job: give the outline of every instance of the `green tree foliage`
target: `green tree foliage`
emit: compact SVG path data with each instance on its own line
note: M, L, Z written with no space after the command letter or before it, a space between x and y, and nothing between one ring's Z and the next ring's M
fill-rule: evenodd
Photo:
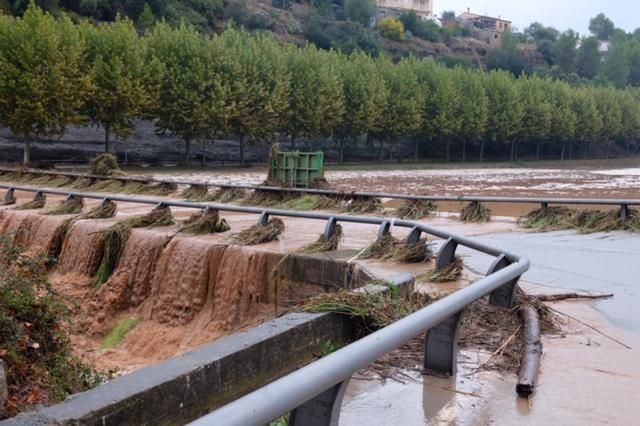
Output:
M486 139L499 144L511 144L511 158L513 161L515 154L515 139L522 134L521 130L522 120L524 112L518 93L516 82L510 74L502 71L493 71L485 76L485 89L490 113L486 125ZM483 161L484 149L484 139L483 141L480 153L480 161Z
M573 109L575 112L575 140L583 149L584 156L587 156L592 146L598 142L599 138L603 131L603 121L597 105L596 98L597 94L592 88L581 88L573 93Z
M616 87L621 88L625 87L628 83L631 70L623 45L616 43L612 43L607 59L604 64L602 70L607 81L612 83Z
M215 67L221 77L227 95L225 102L233 108L226 108L225 132L237 135L240 141L240 161L244 165L244 149L245 137L251 142L272 141L275 133L285 125L284 117L288 107L289 91L289 77L286 63L277 43L272 37L266 35L252 36L247 33L230 29L214 40L220 54L215 59Z
M155 17L151 8L147 2L145 2L143 10L139 17L137 21L138 27L144 31L151 29L155 23Z
M569 74L575 72L575 66L576 50L578 39L578 34L571 30L567 30L561 34L552 49L552 55L554 64L565 74Z
M292 149L295 149L295 142L297 137L315 137L327 135L340 122L344 109L344 97L342 91L342 83L339 77L339 58L335 52L324 52L313 46L308 46L302 49L291 47L285 48L285 52L290 80L289 108L283 129L290 137Z
M485 130L489 113L488 106L488 100L481 80L477 77L477 73L468 70L456 69L453 73L453 77L456 90L459 96L455 105L456 113L460 121L458 130L454 136L462 142L462 162L466 161L467 156L466 154L468 142L475 143L483 137Z
M398 41L402 41L405 37L404 30L404 26L401 21L392 17L388 16L381 19L378 24L378 28L382 36L391 40Z
M335 132L340 144L340 162L344 162L344 152L345 142L356 139L363 134L376 134L382 130L383 116L389 94L383 76L379 73L375 62L369 57L360 53L343 59L340 68L343 83L344 103L345 110L340 123L335 127Z
M577 53L576 62L576 70L579 76L588 79L593 79L598 74L601 62L601 58L599 50L599 41L594 37L588 37L583 39Z
M499 71L489 72L452 65L452 70L434 61L410 57L398 63L366 55L355 36L362 24L343 20L337 26L318 16L317 45L326 36L328 52L311 45L301 47L283 44L268 36L230 27L216 35L204 36L188 23L173 27L162 20L142 36L126 18L93 26L87 22L76 25L63 16L57 19L33 6L21 17L0 16L0 124L30 142L33 136L48 137L61 134L67 126L89 122L107 128L109 133L125 138L131 130L134 117L151 118L160 132L177 135L186 143L185 159L189 161L192 142L210 143L219 137L236 138L240 143L240 159L242 163L246 143L266 145L280 137L289 136L295 149L296 138L314 141L331 136L340 147L341 158L366 135L369 146L379 143L378 158L385 158L385 146L403 141L414 142L414 158L427 153L449 159L479 146L479 158L484 158L485 146L495 157L541 154L572 157L574 149L587 156L592 151L608 155L609 151L635 153L640 147L640 89L627 87L640 79L640 38L616 30L611 37L611 49L601 65L595 38L585 38L577 49L577 36L570 31L559 35L541 25L528 28L529 36L554 43L554 54L560 55L562 42L575 57L548 72L560 80ZM147 4L156 16L164 16L162 2L152 0ZM508 35L503 49L513 54L518 46ZM597 84L587 84L598 67Z
M148 70L145 65L145 56L146 44L139 38L131 21L127 19L118 19L113 23L106 23L96 26L86 25L82 27L86 43L86 53L85 57L87 72L91 77L92 90L86 101L86 115L93 124L105 129L105 152L111 152L110 142L112 132L121 139L126 139L133 129L133 119L142 116L144 111L151 106L152 99L147 86L145 77Z
M432 21L426 21L420 18L415 11L406 11L401 14L399 18L403 24L406 31L408 31L414 36L433 42L439 42L442 38L441 29L437 24Z
M517 76L518 76L524 73L530 73L530 67L528 62L520 52L518 49L518 39L513 35L509 33L505 33L499 46L490 50L487 55L487 66L489 70L498 69L506 70Z
M33 137L49 137L63 134L67 126L82 123L81 111L86 95L90 89L90 76L82 71L84 43L78 29L68 18L57 19L31 4L20 19L0 15L0 122L14 133L24 139L24 163L30 163L30 142Z
M536 158L540 159L540 151L542 144L548 140L551 128L552 112L552 106L545 93L545 87L551 82L535 77L522 79L520 86L520 99L522 103L523 113L521 127L521 139L536 144Z
M378 63L379 71L384 79L388 92L387 102L378 128L371 134L379 139L379 148L378 157L381 162L384 158L384 142L392 142L402 138L409 138L417 136L422 124L422 111L424 103L424 95L420 88L416 74L411 65L411 61L402 61L395 66L386 59L379 59Z
M161 131L180 136L185 143L185 163L191 160L191 144L195 141L205 141L212 138L217 130L225 127L227 109L225 104L227 93L220 76L216 74L213 65L217 53L209 39L202 36L192 27L183 24L174 29L163 23L159 23L154 28L148 40L148 49L151 61L156 60L161 64L160 79L158 90L158 102L153 113L157 120L156 124Z
M371 18L376 14L376 2L373 0L344 0L344 10L348 18L352 21L357 22L365 26L369 25Z
M607 17L602 12L595 17L590 20L589 29L592 34L599 40L609 40L613 35L616 28L614 23Z
M563 82L553 82L548 85L548 93L550 101L553 106L553 112L551 121L550 136L553 141L562 145L561 158L563 161L565 158L567 144L573 139L576 127L576 114L572 107L572 93L569 85Z

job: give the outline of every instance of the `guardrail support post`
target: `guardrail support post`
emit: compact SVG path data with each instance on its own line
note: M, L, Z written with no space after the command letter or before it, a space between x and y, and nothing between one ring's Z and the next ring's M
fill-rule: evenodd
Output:
M327 221L323 235L326 241L330 240L330 239L333 235L335 232L337 224L337 221L335 217L330 217Z
M414 227L411 231L407 237L406 242L408 244L414 244L420 241L420 239L422 232L418 227Z
M307 402L295 409L290 414L288 425L291 426L338 426L342 401L350 379L348 379L339 383Z
M41 191L37 191L34 195L33 199L34 201L38 201L46 198L45 194Z
M541 208L543 212L546 212L548 209L548 203L546 202L542 202L541 204Z
M620 218L624 223L629 217L629 208L627 204L623 204L621 205L620 214Z
M427 331L424 344L424 367L426 370L451 376L455 375L457 370L458 335L459 325L462 317L463 311L461 311L432 328Z
M4 205L8 205L15 204L16 200L15 195L15 189L13 188L9 188L5 194L3 202Z
M260 226L266 226L268 223L269 219L269 215L267 212L263 211L262 213L261 211L257 224Z
M438 271L442 270L446 268L455 261L455 255L458 244L453 238L449 238L442 246L439 251L437 256L436 263L436 270Z
M489 302L492 305L508 308L512 308L515 294L515 288L519 279L519 276L491 292ZM511 263L503 253L496 259L490 267L486 275L488 276L510 265Z
M389 221L383 221L380 225L377 236L378 240L379 239L390 233L391 227L391 222Z

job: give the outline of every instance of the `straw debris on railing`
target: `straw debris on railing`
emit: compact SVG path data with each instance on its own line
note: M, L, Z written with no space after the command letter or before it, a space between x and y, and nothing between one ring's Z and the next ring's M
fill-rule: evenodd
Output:
M114 192L118 193L123 192L124 186L124 182L119 180L109 179L105 180L98 180L94 181L90 188L91 190L107 192Z
M377 239L377 240L364 250L360 257L366 259L371 258L376 259L396 261L406 263L417 263L430 260L432 256L432 251L426 237L414 243L409 243L404 240L395 239L390 233L387 233Z
M60 202L57 206L50 210L45 214L49 215L60 215L77 214L81 213L84 206L84 202L83 198L78 196L73 196L75 197L70 197Z
M110 200L105 201L98 206L92 209L81 216L81 219L105 219L113 217L116 213L117 207L116 203Z
M543 231L566 229L577 229L580 233L606 232L619 230L640 231L640 215L637 210L629 209L627 218L624 221L621 216L621 211L617 209L604 212L599 210L577 210L565 207L545 207L533 211L519 219L518 223L522 228L535 229Z
M334 293L323 293L305 302L300 307L303 311L325 313L329 312L348 316L355 320L361 330L368 334L386 326L426 306L435 300L432 295L414 292L410 298L404 298L396 297L392 291L382 292L355 292L342 290Z
M208 201L210 198L209 192L209 188L204 184L191 184L180 193L180 197L192 201Z
M46 202L46 195L43 193L37 193L32 201L27 202L17 206L13 209L20 210L40 209L45 206Z
M429 216L434 213L438 209L435 203L429 200L406 200L403 204L397 211L397 216L403 219L410 219L414 220Z
M455 281L459 279L462 273L464 266L462 258L456 256L455 260L446 267L440 270L434 270L420 275L416 277L416 280L420 282L425 281L435 283L451 282Z
M91 175L100 176L123 176L126 174L120 170L116 156L112 154L108 153L104 153L97 156L94 160L93 158L90 173Z
M72 188L77 189L85 189L90 187L95 183L95 179L91 178L79 178L69 186Z
M183 223L178 232L182 233L195 234L221 233L230 230L230 228L225 219L220 217L219 211L212 208L207 208L193 215Z
M115 269L125 245L133 228L169 226L175 223L169 207L164 205L159 205L150 212L141 216L137 216L125 219L115 224L100 232L102 236L102 254L98 269L94 277L93 285L98 286L107 281Z
M464 222L480 223L487 222L491 220L491 210L485 205L476 201L474 201L469 203L462 209L460 214L459 219Z
M343 231L342 226L338 224L335 229L334 233L327 239L322 233L319 237L315 242L306 245L295 251L298 253L311 254L331 251L335 251L338 247L343 238Z
M552 207L543 207L532 211L525 216L520 218L518 221L519 227L543 230L551 230L571 228L575 211L569 208L560 206L556 206Z
M278 218L270 218L267 224L265 225L256 224L242 231L236 235L234 237L235 242L245 245L256 245L277 240L284 231L285 225L282 219Z
M210 201L215 201L221 203L229 203L234 202L238 200L244 199L247 195L247 191L243 189L239 188L233 188L223 187L218 190L211 196Z
M242 200L241 205L251 205L267 207L274 207L290 201L300 197L300 193L285 190L281 191L273 191L257 188L247 197Z
M371 197L351 196L349 202L343 207L344 211L349 213L360 214L373 213L382 210L382 203L379 198Z

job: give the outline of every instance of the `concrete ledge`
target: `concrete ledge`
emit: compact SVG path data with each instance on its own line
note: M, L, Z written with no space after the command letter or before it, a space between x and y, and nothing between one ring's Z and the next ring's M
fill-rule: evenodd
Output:
M35 410L1 422L1 425L127 425L155 425L184 424L205 414L296 369L320 355L322 342L329 340L336 346L341 346L353 341L355 332L351 323L346 317L330 314L293 313L265 323L248 331L226 337L195 351L117 378L92 390L72 396L60 404Z

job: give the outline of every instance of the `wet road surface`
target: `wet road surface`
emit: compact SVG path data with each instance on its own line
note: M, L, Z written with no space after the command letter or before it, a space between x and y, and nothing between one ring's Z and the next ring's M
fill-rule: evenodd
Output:
M353 380L345 397L341 418L341 425L450 425L527 424L598 425L602 424L635 425L640 414L640 397L637 393L637 386L640 381L640 318L637 314L640 304L640 295L635 287L640 273L640 239L637 234L619 233L581 235L572 230L547 233L508 232L474 236L481 241L528 257L532 263L530 271L524 276L524 286L528 292L545 294L563 292L615 293L612 299L589 302L571 301L552 303L553 308L574 318L564 317L563 335L543 336L543 358L537 391L530 400L519 399L515 393L516 376L487 371L471 373L489 354L465 350L458 357L459 372L454 378L438 378L407 372L415 380L402 379L406 383ZM459 249L468 269L483 274L493 259L466 249ZM598 332L584 324L596 326ZM619 340L621 344L606 336Z

